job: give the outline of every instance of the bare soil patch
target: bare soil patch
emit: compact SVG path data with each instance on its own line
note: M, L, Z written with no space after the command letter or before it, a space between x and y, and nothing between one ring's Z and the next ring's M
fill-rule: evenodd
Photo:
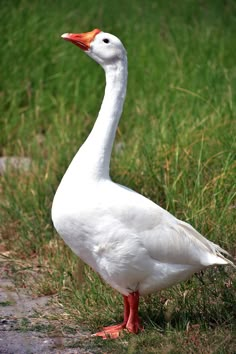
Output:
M6 269L0 265L0 353L5 354L22 354L51 353L72 354L76 353L87 354L98 353L98 348L90 349L94 347L94 343L90 338L90 333L86 333L77 325L68 321L62 321L63 316L61 308L57 305L54 296L49 296L35 297L29 294L29 290L22 288L17 288L13 282L7 275Z

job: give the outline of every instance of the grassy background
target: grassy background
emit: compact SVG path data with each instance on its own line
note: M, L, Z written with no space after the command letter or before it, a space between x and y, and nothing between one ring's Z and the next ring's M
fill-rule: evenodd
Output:
M81 32L91 30L96 27L119 36L128 50L129 66L129 80L127 98L112 157L111 172L113 179L142 193L184 220L188 221L211 240L218 243L235 256L235 152L236 126L235 122L236 84L236 4L234 0L133 1L102 1L98 4L91 0L81 1L12 1L1 0L1 22L0 141L0 155L5 156L29 156L34 161L28 174L11 171L0 179L2 250L8 250L16 280L23 284L30 284L36 294L57 294L59 301L72 319L93 331L99 327L119 320L122 309L121 297L104 285L96 275L78 261L56 234L51 224L50 211L53 195L62 176L71 159L90 131L100 106L104 90L104 73L98 66L72 45L59 39L63 32ZM204 275L142 300L141 311L146 331L139 336L100 344L100 351L137 353L141 352L180 353L233 353L236 345L235 274L230 268L210 268ZM32 275L32 269L37 275L37 282Z

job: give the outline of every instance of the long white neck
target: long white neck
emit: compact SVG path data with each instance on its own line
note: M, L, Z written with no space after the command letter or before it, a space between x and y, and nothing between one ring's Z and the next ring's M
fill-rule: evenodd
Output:
M76 161L78 157L78 163L79 167L83 168L84 174L90 177L98 179L101 178L109 178L109 168L112 149L117 127L122 111L126 93L127 77L127 59L125 56L122 60L105 67L106 81L105 93L103 100L97 119L91 132L87 139L75 157Z

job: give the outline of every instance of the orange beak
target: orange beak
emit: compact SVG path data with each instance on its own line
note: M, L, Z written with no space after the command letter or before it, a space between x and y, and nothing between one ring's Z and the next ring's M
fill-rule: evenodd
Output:
M80 48L85 51L89 50L91 42L92 42L97 34L101 32L102 31L98 29L94 29L93 31L80 34L66 33L61 36L64 39L71 42Z

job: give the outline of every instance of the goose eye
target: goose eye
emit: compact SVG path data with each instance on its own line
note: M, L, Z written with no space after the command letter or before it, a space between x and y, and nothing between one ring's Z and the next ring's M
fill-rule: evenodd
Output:
M103 40L104 43L109 43L109 39L106 38L104 39Z

